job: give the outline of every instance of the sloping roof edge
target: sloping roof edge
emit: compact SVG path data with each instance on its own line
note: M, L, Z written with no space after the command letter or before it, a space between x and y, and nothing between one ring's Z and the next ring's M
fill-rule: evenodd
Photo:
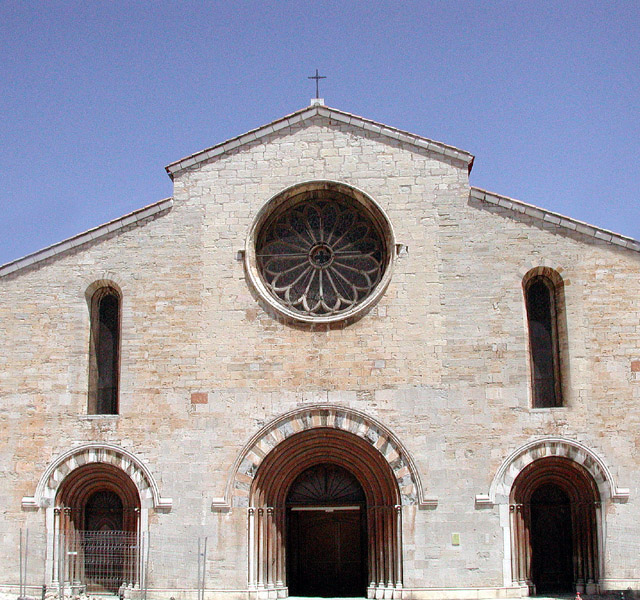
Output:
M123 216L71 237L23 257L0 266L0 278L37 263L60 254L86 243L103 237L131 225L134 225L170 208L173 206L173 198L168 198L136 210Z
M471 187L469 195L475 199L502 207L560 227L638 252L640 252L640 241L589 224L524 202L475 187Z
M172 208L174 198L168 198L136 210L123 216L56 243L40 250L0 266L0 278L89 242L100 238L131 225L145 220L159 213ZM521 201L476 187L470 187L470 196L477 200L485 202L552 224L640 253L640 241L589 224Z
M307 107L267 124L198 152L174 162L164 167L171 178L177 173L183 170L271 134L279 130L316 116L321 116L333 119L340 122L356 126L368 131L386 136L444 156L457 159L467 164L469 172L473 166L474 156L465 151L449 145L426 138L349 113L319 104Z

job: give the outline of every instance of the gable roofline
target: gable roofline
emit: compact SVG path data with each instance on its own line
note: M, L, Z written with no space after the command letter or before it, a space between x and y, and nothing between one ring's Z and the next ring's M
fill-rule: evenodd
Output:
M153 216L170 209L173 205L173 198L168 198L136 210L123 216L98 226L32 253L0 266L0 278L42 261L56 256L91 241L99 239L132 225L137 225Z
M475 187L470 188L470 197L480 201L499 206L511 211L526 215L534 219L542 221L609 243L629 249L640 253L640 241L634 239L560 214L524 202Z
M243 145L260 139L277 131L294 125L317 116L325 117L403 142L434 153L466 163L470 173L474 160L473 155L461 149L402 130L320 104L313 104L263 126L257 128L176 161L165 167L168 174L172 179L176 173L188 168L226 153Z
M167 198L139 209L113 220L0 266L0 278L89 242L130 226L138 224L161 212L171 209L173 205L173 198ZM470 197L480 201L499 206L508 210L528 216L602 241L623 247L636 252L640 252L640 241L560 214L512 198L472 186L470 190Z

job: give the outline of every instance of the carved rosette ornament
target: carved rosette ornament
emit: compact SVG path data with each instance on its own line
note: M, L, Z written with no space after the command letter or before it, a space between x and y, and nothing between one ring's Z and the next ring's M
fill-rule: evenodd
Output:
M390 225L378 207L363 194L344 185L330 182L312 182L287 191L267 204L254 227L248 248L249 272L253 274L257 289L265 292L265 298L274 308L295 319L310 322L328 322L347 318L364 309L377 299L388 281L391 258L392 236Z

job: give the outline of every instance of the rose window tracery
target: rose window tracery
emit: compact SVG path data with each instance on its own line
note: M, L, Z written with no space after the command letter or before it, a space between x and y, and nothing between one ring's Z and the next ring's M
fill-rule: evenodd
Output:
M387 245L379 226L363 206L341 196L341 194L314 193L272 215L260 230L256 242L256 261L261 278L268 291L281 304L292 313L312 317L328 317L349 312L369 297L383 278L388 261Z

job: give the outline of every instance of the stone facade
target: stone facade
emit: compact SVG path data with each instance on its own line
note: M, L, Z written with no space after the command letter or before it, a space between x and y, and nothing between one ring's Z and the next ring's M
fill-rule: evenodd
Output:
M527 465L547 457L560 457L588 474L598 491L594 581L576 581L581 590L640 588L639 545L640 407L640 243L470 186L469 172L474 158L462 151L322 106L314 106L167 167L174 182L174 197L0 269L0 401L2 485L0 489L0 584L17 587L19 572L16 555L21 527L33 536L55 535L57 496L67 477L83 464L107 464L128 474L140 496L139 532L152 540L144 568L149 595L196 597L196 562L164 566L161 556L202 536L209 538L203 588L206 597L286 596L286 582L261 582L250 518L254 480L265 458L295 433L326 428L362 440L382 456L398 489L400 574L367 588L370 595L416 598L521 596L530 593L530 582L514 580L513 484ZM395 250L389 287L373 307L353 321L312 325L291 323L277 315L249 283L244 258L248 233L261 208L284 189L310 181L337 181L362 191L375 201L393 226ZM529 347L522 279L535 268L556 273L562 280L563 306L559 335L563 407L532 409ZM87 415L91 291L103 284L116 288L122 297L119 402L118 415ZM42 583L55 584L55 549L49 540Z

